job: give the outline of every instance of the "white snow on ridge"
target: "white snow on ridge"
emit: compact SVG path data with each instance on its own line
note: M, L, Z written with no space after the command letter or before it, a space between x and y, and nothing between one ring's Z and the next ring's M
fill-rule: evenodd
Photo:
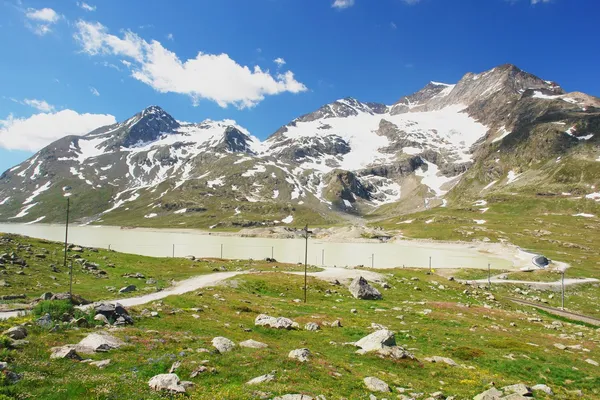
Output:
M502 126L499 130L498 132L500 132L500 136L492 140L492 143L495 143L500 141L513 132L507 130L505 126Z
M441 189L443 188L441 187L455 179L458 177L447 177L440 174L438 166L423 159L428 168L425 172L422 166L415 171L415 175L422 178L421 183L429 187L436 195L438 198L444 195L449 191Z
M591 199L600 202L600 192L595 192L597 193L591 193L585 196L586 199Z
M273 197L273 199L277 199L279 196L279 190L274 190L273 193L272 199Z
M596 216L592 214L582 213L577 213L579 214L575 214L572 216L576 217L593 218Z
M47 183L33 191L31 195L23 202L23 205L26 205L32 202L34 198L50 188L51 184L50 180Z
M352 203L349 201L345 199L343 199L343 201L344 205L348 208L352 208Z
M494 181L493 181L487 185L482 189L482 191L486 190L490 188L497 183L497 180L496 180Z
M151 213L143 216L147 219L154 218L159 214L153 213Z
M10 196L9 196L5 198L1 201L0 200L0 205L2 205L6 204L6 202L12 197Z
M283 219L282 220L283 223L288 224L292 223L294 219L295 218L291 215L289 215L289 216Z
M482 199L483 200L479 200L477 201L472 205L482 207L486 205L487 205L487 201L486 201Z
M508 172L507 179L507 183L505 184L510 184L514 182L519 179L522 174L518 174L513 170L512 170Z
M210 181L207 181L207 186L212 189L213 188L216 186L217 187L225 186L224 185L224 181L222 180L226 177L224 176L222 176Z
M260 164L255 166L251 169L242 174L243 177L251 177L255 175L257 173L262 173L266 172L266 168L264 165Z
M183 214L188 210L185 208L178 210L173 213L175 214Z
M45 216L42 216L36 219L36 220L25 223L25 225L29 225L34 224L43 220L44 218L45 220Z
M37 205L39 203L32 203L34 204L30 204L22 208L21 210L18 214L14 216L9 218L10 219L15 219L23 217L28 214L29 210L33 207Z

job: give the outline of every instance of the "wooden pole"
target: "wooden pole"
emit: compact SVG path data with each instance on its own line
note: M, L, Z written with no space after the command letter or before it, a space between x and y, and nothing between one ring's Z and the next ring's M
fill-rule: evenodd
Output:
M65 231L65 235L64 256L64 262L63 266L66 267L67 265L67 251L68 243L67 245L68 239L68 233L69 215L70 203L70 199L68 196L67 198L66 220Z
M305 228L305 258L304 279L304 301L306 304L307 300L307 259L308 239L309 234L308 231L308 225L306 225Z

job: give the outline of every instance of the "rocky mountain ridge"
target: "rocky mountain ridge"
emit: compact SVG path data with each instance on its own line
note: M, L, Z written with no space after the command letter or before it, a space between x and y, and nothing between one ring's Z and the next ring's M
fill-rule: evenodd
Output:
M70 196L82 206L74 213L81 222L152 224L216 227L291 224L305 222L331 224L362 216L383 207L390 213L405 213L458 200L456 193L474 192L494 182L487 191L513 184L511 177L553 162L558 157L588 158L593 166L598 156L600 99L577 92L568 94L554 82L542 80L511 65L504 65L480 74L467 74L455 85L431 82L418 92L402 98L393 105L361 102L353 98L340 99L291 121L262 142L232 120L180 123L158 106L152 106L121 123L97 129L84 136L67 136L49 145L24 162L3 173L0 179L0 219L13 222L51 222L63 219L62 197ZM552 178L554 173L549 166L547 171L536 178L541 182ZM578 183L592 188L596 182L587 178Z

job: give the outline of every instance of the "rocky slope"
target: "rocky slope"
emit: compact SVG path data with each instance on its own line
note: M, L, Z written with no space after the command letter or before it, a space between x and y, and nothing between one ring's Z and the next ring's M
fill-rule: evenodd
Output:
M352 98L340 99L283 126L263 143L233 121L207 121L193 124L179 122L155 105L123 122L95 130L84 136L66 136L41 150L31 158L5 172L0 178L0 219L9 222L64 221L64 196L72 196L74 217L81 222L100 222L127 225L226 227L287 224L332 224L362 216L382 207L388 215L409 212L477 196L482 191L547 190L559 193L573 191L594 199L594 187L600 184L600 133L600 99L580 93L565 93L556 83L543 80L508 64L480 74L467 74L455 85L431 82L421 90L390 105L361 102Z

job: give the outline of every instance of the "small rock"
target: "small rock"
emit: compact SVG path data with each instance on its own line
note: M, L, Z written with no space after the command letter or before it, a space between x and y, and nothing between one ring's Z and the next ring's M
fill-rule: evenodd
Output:
M105 316L102 314L96 314L94 318L95 321L99 321L105 324L105 325L109 325L110 323L106 316Z
M377 300L382 299L381 293L376 289L369 285L366 279L361 276L353 280L349 287L350 292L355 298L365 300Z
M367 352L372 351L376 351L385 347L390 347L396 345L395 336L393 332L386 329L381 329L361 339L355 343L355 346L360 348Z
M125 287L124 287L119 290L119 293L127 293L132 292L137 290L136 286L134 285L129 285Z
M26 328L22 326L15 326L3 332L3 335L15 340L21 340L26 338L28 334Z
M534 385L531 389L533 391L541 391L551 396L555 395L554 394L551 388L548 386L544 384L536 384L538 385Z
M504 393L495 388L492 388L488 390L479 394L474 397L473 400L500 400Z
M426 358L424 360L432 363L444 363L454 367L458 366L458 364L453 360L449 358L437 356L435 356Z
M501 390L505 392L505 394L515 394L523 396L530 396L532 393L530 388L523 384L519 383L520 384L516 384L504 387Z
M150 379L149 384L150 388L157 391L167 391L177 393L185 393L186 389L181 383L177 375L175 374L159 374Z
M104 359L106 360L96 361L90 362L89 364L97 367L101 369L102 369L109 365L111 361L110 359Z
M381 380L377 378L373 377L367 377L363 380L365 384L365 385L370 391L377 392L390 392L390 389L388 384Z
M598 362L591 359L586 359L585 362L589 364L597 367L600 366L600 364Z
M301 362L305 362L309 361L309 358L311 354L310 350L305 348L301 348L303 349L297 349L293 350L288 354L288 358L295 359Z
M308 331L316 331L320 330L320 329L319 325L313 322L310 322L305 325L304 329Z
M247 382L245 383L248 385L253 385L270 382L274 380L275 376L274 372L254 378Z
M250 348L259 349L263 348L267 348L268 346L267 344L250 339L239 343L240 347Z
M37 325L44 328L49 328L53 326L53 322L51 317L50 314L46 313L46 314L36 320L36 325Z
M74 347L69 345L58 347L52 348L50 358L53 359L70 359L79 361L82 359L77 353Z
M212 341L212 345L221 353L229 352L230 351L236 346L234 342L224 337L215 337Z
M277 329L284 329L289 330L294 328L295 324L293 320L283 317L276 318L263 314L261 314L256 317L255 322L255 326L264 326Z
M194 369L190 375L190 378L194 378L200 374L205 372L209 369L208 368L204 366L197 367L199 368Z

